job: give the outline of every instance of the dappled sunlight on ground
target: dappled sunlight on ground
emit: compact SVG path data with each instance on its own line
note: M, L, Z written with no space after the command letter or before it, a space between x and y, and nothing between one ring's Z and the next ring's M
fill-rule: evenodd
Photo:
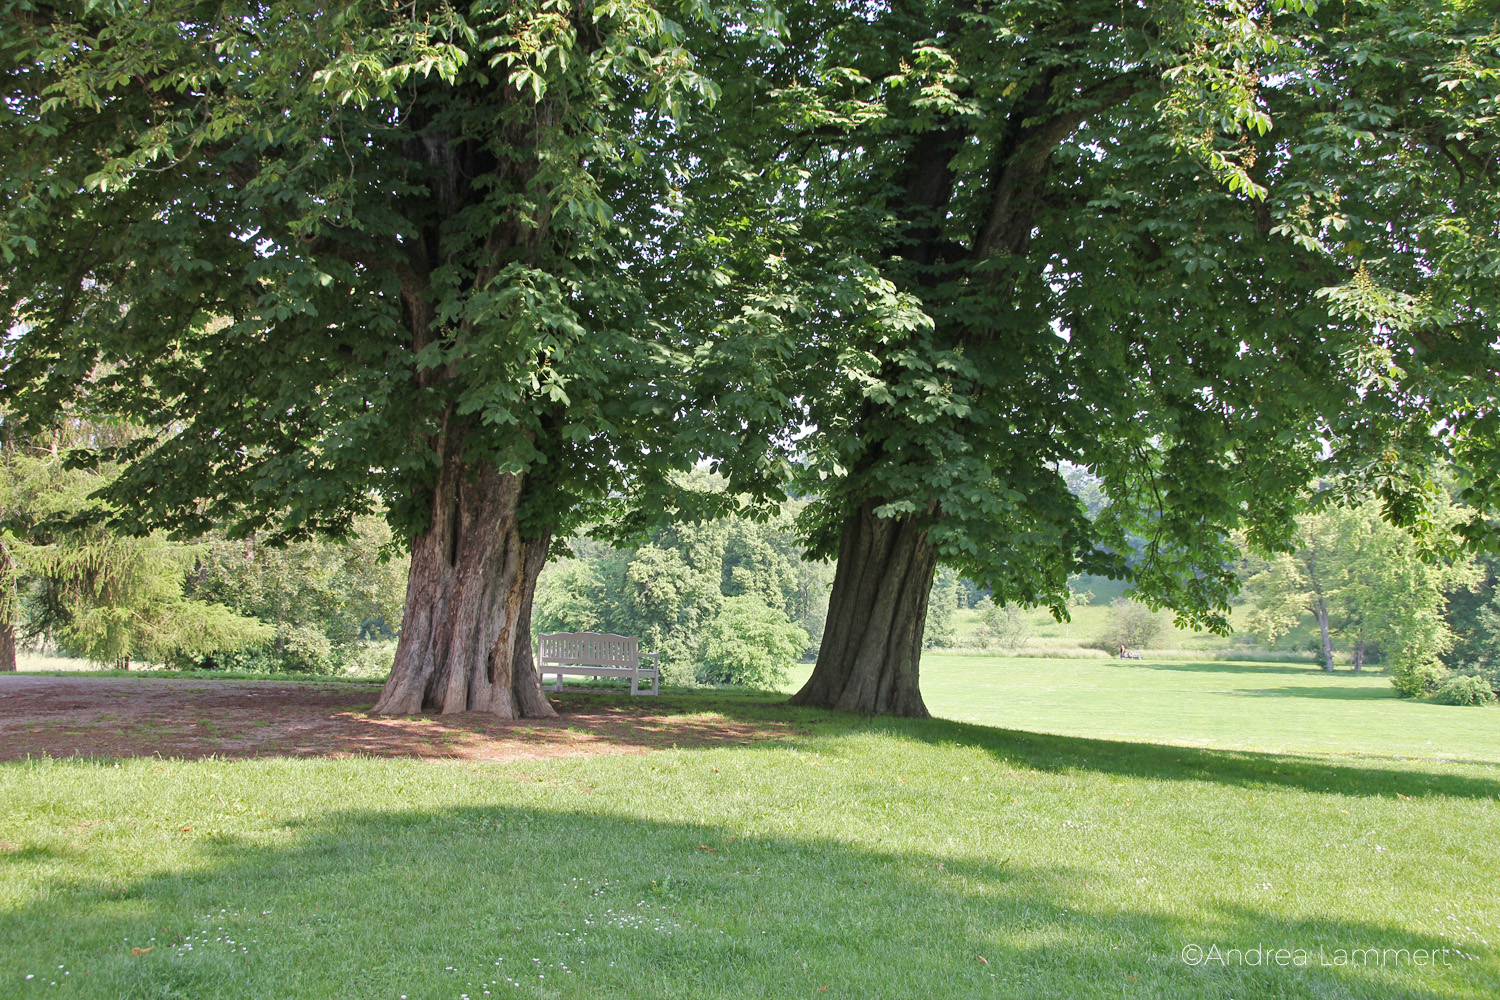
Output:
M600 754L636 753L675 746L701 746L773 740L793 733L789 723L736 720L711 712L678 715L669 699L632 699L622 693L618 704L596 695L556 697L560 715L555 719L507 721L480 712L446 716L374 717L367 714L379 690L372 685L117 678L0 676L0 761L49 756L224 758L357 755L504 761Z

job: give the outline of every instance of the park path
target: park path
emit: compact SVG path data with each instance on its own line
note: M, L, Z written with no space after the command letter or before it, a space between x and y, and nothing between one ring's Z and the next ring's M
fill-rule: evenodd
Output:
M674 714L668 698L604 702L603 696L553 696L561 714L556 719L506 721L479 712L445 716L372 717L367 714L378 693L376 686L290 682L0 675L0 762L48 756L207 758L366 756L505 761L603 754L641 753L656 749L751 742L788 736L791 728L774 723L745 723L709 713Z

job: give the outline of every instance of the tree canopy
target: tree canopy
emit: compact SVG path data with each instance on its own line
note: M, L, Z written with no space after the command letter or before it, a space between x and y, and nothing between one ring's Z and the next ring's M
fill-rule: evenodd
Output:
M1064 614L1067 576L1080 572L1129 577L1137 593L1199 625L1221 629L1233 579L1232 529L1272 551L1290 544L1296 512L1320 476L1339 474L1352 490L1374 489L1389 520L1422 532L1437 492L1428 475L1435 458L1456 468L1474 517L1460 529L1473 544L1488 543L1497 487L1494 322L1500 210L1494 120L1500 59L1493 17L1477 7L1432 3L1121 4L934 2L797 6L783 86L821 114L770 117L750 158L796 158L812 268L852 259L878 273L892 295L862 311L810 302L809 349L796 366L809 425L808 488L821 496L803 522L814 551L840 559L819 667L798 700L839 707L923 714L915 669L926 597L938 561L1013 601L1048 603ZM1098 473L1110 502L1093 520L1066 487L1072 464Z
M502 714L550 714L530 666L530 594L553 537L688 463L714 434L714 424L690 420L686 383L700 337L662 319L694 312L684 299L703 284L668 280L661 249L684 207L669 146L685 111L715 94L684 45L685 23L716 23L712 5L626 2L314 3L298 0L242 4L177 0L147 5L11 1L0 14L7 94L0 112L0 250L8 266L0 303L18 333L5 344L3 398L38 426L69 404L127 417L154 430L114 455L126 466L107 487L118 527L266 534L271 541L348 532L354 518L382 506L413 557L404 631L382 711L491 709ZM741 36L764 18L736 19Z
M622 530L790 486L813 499L800 522L812 555L839 558L817 670L797 700L862 711L924 714L916 668L935 568L942 562L1008 601L1065 608L1071 574L1128 576L1139 594L1201 626L1224 628L1236 528L1267 551L1292 545L1295 513L1320 475L1376 491L1387 519L1420 532L1431 525L1433 460L1452 467L1474 518L1459 528L1470 545L1487 544L1500 490L1500 413L1495 406L1500 50L1493 12L1476 3L1280 1L1258 4L936 0L751 4L473 0L465 4L9 2L0 41L7 91L0 113L0 252L8 263L0 301L11 321L0 399L37 424L71 404L153 428L108 458L126 463L108 491L122 527L285 537L341 532L380 504L413 551L400 649L379 709L548 714L530 659L531 594L553 540L589 518L626 512ZM728 479L724 495L679 493L666 473L708 458ZM1109 501L1094 518L1067 486L1075 466L1097 473Z

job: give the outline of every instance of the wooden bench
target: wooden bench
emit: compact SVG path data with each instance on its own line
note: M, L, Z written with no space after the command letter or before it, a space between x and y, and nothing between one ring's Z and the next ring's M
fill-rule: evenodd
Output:
M564 676L579 676L630 680L630 695L659 695L659 653L640 653L639 638L597 633L556 633L540 635L538 641L537 668L539 679L545 675L555 675L555 684L550 690L562 692ZM651 657L653 666L642 667L640 662L643 657ZM641 690L642 682L649 682L649 690Z

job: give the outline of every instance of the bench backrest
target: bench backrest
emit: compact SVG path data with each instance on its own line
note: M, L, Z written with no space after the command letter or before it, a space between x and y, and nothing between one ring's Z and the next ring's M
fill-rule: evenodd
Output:
M612 634L590 633L558 633L539 635L538 664L569 664L603 666L637 667L639 663L639 639Z

